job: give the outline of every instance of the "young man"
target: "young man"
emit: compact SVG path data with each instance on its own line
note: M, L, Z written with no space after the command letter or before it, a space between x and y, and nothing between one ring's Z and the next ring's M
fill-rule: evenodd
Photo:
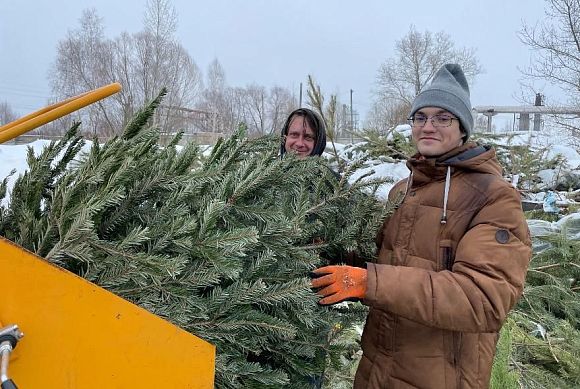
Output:
M508 313L522 293L528 263L531 257L531 243L518 192L502 178L501 169L493 149L466 142L473 127L468 84L461 68L455 64L447 64L436 73L431 84L416 97L410 113L413 139L418 152L406 162L411 172L409 178L393 186L390 198L404 197L401 204L385 222L377 238L379 256L375 263L367 263L366 267L328 266L314 270L319 277L312 281L313 287L320 288L321 304L333 304L348 298L360 298L370 308L362 338L363 357L356 373L355 388L488 388L498 333Z
M294 153L300 158L304 158L310 156L321 156L326 146L326 137L325 126L321 118L312 110L305 108L300 108L295 110L288 116L281 133L281 156L288 152Z

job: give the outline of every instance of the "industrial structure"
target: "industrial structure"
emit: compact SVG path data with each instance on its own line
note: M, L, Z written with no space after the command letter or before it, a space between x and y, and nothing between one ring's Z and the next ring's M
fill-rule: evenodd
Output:
M580 107L566 107L544 106L542 94L536 94L535 103L533 106L476 106L472 108L474 118L478 114L482 114L487 117L487 132L492 133L492 117L498 114L514 114L514 124L517 120L518 126L514 130L521 131L530 131L530 116L533 115L533 122L532 131L540 131L542 124L542 115L574 115L580 117Z

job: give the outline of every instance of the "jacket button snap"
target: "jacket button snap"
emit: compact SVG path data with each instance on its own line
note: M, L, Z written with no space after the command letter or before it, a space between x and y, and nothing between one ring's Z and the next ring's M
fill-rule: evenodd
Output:
M509 231L508 231L504 229L500 229L496 231L495 237L497 242L503 244L509 243L508 242L510 237L509 235Z

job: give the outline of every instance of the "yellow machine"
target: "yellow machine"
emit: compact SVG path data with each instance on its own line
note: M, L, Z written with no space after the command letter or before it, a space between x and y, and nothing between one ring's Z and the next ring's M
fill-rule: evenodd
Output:
M0 236L0 273L3 279L0 296L0 385L2 389L16 388L15 382L24 389L47 388L145 388L159 386L170 388L213 388L215 357L214 346L135 305L61 268L55 266ZM112 84L45 108L0 128L0 144L30 130L115 93L121 89L120 84Z

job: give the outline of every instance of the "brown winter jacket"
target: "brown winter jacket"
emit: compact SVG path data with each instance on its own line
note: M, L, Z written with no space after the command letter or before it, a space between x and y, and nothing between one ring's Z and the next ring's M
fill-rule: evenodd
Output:
M412 172L410 178L395 185L390 194L391 199L404 195L404 200L390 218L386 220L377 240L379 253L376 263L368 263L368 288L365 303L371 307L362 337L363 356L356 375L354 388L487 388L499 329L522 292L526 271L531 255L531 241L517 191L502 178L500 166L492 149L470 143L457 148L437 159L410 159L407 164Z

